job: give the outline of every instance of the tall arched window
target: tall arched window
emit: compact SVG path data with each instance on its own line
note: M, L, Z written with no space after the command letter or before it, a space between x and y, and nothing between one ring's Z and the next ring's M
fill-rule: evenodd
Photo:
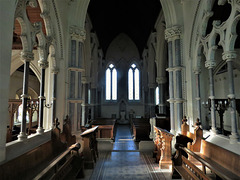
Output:
M117 71L113 64L110 64L107 69L106 72L106 100L117 100Z
M140 74L139 70L135 64L132 64L130 68L129 67L128 76L128 99L131 100L139 100L140 98Z

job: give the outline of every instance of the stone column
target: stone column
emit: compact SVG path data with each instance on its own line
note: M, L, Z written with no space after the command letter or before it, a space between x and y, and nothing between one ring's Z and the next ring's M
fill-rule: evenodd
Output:
M168 40L168 50L169 62L169 66L167 70L169 71L169 96L170 108L171 128L171 132L175 135L175 131L181 131L181 121L183 117L183 108L182 87L182 76L181 55L181 49L180 45L181 41L180 42L181 32L180 27L174 26L174 27L166 29L165 32L165 39ZM176 120L174 120L175 116L173 112L176 112ZM174 102L176 105L176 109L174 109ZM177 122L177 127L175 127L175 121ZM174 125L174 129L172 129L172 128L173 123ZM176 87L174 89L174 85L175 83ZM175 89L175 94L174 92Z
M166 102L165 95L165 89L166 81L166 77L157 77L156 82L157 80L159 91L159 105L158 103L159 109L159 113L161 114L165 114L166 116L166 105L165 100Z
M217 133L216 124L216 119L215 104L215 100L214 85L213 68L214 68L216 64L214 60L208 60L207 62L206 60L205 67L207 67L209 71L209 94L210 94L209 98L211 101L211 108L210 106L211 112L211 117L212 125L211 129L212 133L216 134Z
M175 131L175 126L174 109L174 90L173 73L173 64L172 47L172 41L169 41L168 44L168 67L167 71L169 72L169 97L168 101L170 104L170 117L171 129L171 133L175 134L176 130Z
M231 116L231 132L232 130L230 137L231 142L234 143L238 141L239 137L237 129L237 125L236 110L235 92L234 85L233 66L232 68L233 61L237 56L236 52L234 51L223 52L223 60L226 60L228 69L228 71L229 93L228 98L230 102L229 103L230 110Z
M197 118L199 118L202 122L201 113L201 103L200 88L200 72L201 72L200 68L198 68L194 70L196 85L196 98L195 98L197 102Z
M44 130L43 127L43 116L44 106L44 102L46 99L44 95L45 87L45 70L48 66L48 64L47 60L39 60L38 64L39 64L41 71L41 75L40 88L39 105L39 122L37 132L39 134L43 134Z
M83 92L82 98L83 96L82 111L82 121L81 125L84 126L86 125L88 117L88 85L87 81L82 79L83 89L82 93Z
M175 72L175 77L176 87L175 98L177 118L178 132L181 128L181 121L183 117L183 105L182 88L182 74L181 57L180 40L180 34L175 41L175 64L174 68Z
M53 79L52 84L53 82L52 93L52 128L54 124L55 123L56 113L56 103L57 87L57 76L58 70L57 68L53 68L52 71Z
M22 141L27 139L26 128L26 124L27 106L27 102L29 97L28 94L28 90L29 72L29 67L30 61L34 59L34 54L31 52L25 52L27 51L21 53L21 57L24 62L24 67L23 84L23 93L21 97L22 97L22 104L23 108L22 111L22 115L21 130L19 135L18 136L18 140Z

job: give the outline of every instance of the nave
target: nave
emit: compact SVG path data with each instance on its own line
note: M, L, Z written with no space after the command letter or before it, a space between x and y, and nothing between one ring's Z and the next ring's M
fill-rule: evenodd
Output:
M116 179L114 180L122 179L135 180L142 179L146 180L155 179L171 179L171 169L159 169L158 163L155 163L155 159L152 156L154 151L140 151L138 143L134 142L132 135L130 131L130 127L127 125L117 125L116 132L115 141L111 147L110 142L99 141L98 143L99 157L95 166L93 170L84 170L85 176L84 180L96 180L100 179L105 180L111 180Z

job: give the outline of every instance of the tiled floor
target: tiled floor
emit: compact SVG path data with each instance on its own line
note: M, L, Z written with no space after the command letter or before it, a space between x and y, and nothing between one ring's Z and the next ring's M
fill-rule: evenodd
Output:
M96 165L93 171L86 171L86 175L85 179L96 180L116 180L121 179L132 180L145 179L143 180L158 179L170 179L170 174L168 169L164 171L158 168L158 164L154 163L154 159L151 157L153 152L147 152L143 153L138 151L138 146L133 140L131 134L130 129L128 125L118 125L116 135L115 141L113 145L113 149L109 151L99 151L99 157L97 161Z

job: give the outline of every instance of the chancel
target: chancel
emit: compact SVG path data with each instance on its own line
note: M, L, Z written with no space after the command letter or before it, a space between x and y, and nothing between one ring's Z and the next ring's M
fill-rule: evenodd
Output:
M92 0L0 0L0 124L0 179L6 180L17 179L104 179L108 180L115 179L240 179L240 63L240 0Z

